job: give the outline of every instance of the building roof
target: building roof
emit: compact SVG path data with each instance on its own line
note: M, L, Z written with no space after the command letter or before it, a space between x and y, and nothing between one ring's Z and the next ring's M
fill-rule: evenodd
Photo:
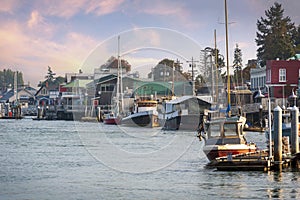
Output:
M9 99L15 95L14 92L14 90L12 89L10 90L3 94L4 95L0 98L0 102L5 102L9 101ZM34 96L34 92L33 94L32 91L30 91L30 87L28 91L27 87L25 88L21 88L17 90L19 94L21 91L24 91L28 93L30 95ZM36 91L33 87L31 90L33 89L35 91Z
M192 99L196 99L204 102L205 103L210 104L212 103L206 100L201 96L195 96L190 95L186 96L182 96L172 100L166 103L169 104L179 104L185 101Z
M300 54L295 54L295 55L288 59L286 60L300 60Z
M68 88L75 88L73 87L85 88L88 83L93 82L93 80L81 80L77 79L71 82L66 84L67 85L65 85L61 87Z

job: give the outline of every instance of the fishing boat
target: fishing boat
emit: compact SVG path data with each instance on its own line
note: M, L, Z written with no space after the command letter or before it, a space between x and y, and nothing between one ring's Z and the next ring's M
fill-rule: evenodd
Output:
M122 119L122 122L121 120L122 125L132 126L149 127L151 128L160 126L158 118L158 113L157 109L158 105L158 102L150 98L140 98L142 99L137 100L135 104L134 112L130 115Z
M246 153L250 152L254 152L258 149L254 143L248 143L245 138L243 130L246 120L246 118L242 116L232 116L234 117L216 118L211 120L204 123L204 135L200 136L204 138L205 142L205 147L204 145L203 150L209 160L211 161L219 157L228 156Z

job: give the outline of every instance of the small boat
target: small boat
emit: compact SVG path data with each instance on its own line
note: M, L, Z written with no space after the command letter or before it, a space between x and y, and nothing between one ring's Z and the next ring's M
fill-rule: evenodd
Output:
M228 156L245 153L253 152L257 151L256 145L252 143L247 143L247 142L244 136L243 128L247 118L240 116L234 116L232 117L221 118L213 119L205 123L204 128L204 136L199 136L205 138L205 145L203 148L203 150L209 160L211 161L219 157Z
M121 118L120 116L116 116L112 111L111 113L105 114L104 113L103 123L109 125L116 125L121 124Z
M157 110L158 102L154 100L144 99L140 99L142 100L137 101L134 113L122 119L121 124L122 122L122 125L132 126L149 127L151 128L160 126L158 118L158 112Z

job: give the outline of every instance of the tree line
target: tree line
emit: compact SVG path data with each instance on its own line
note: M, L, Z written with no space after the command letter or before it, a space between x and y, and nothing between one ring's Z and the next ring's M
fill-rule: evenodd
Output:
M17 82L18 86L24 85L23 76L22 72L18 71L13 71L10 69L2 69L4 70L0 70L0 89L1 91L5 91L8 87L14 87L14 83L15 73L17 73Z

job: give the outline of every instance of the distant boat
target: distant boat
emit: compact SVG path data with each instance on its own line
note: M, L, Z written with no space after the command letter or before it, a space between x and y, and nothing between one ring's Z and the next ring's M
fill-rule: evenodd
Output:
M136 102L135 111L130 115L122 119L121 124L122 122L122 125L132 126L149 127L151 128L160 126L158 118L158 112L157 110L158 102L154 100L148 99L141 99Z
M113 112L109 112L111 113L104 114L103 123L109 125L116 125L121 124L121 122L122 118L120 116L116 116Z
M211 121L207 121L204 125L204 135L202 135L205 141L205 145L203 148L203 150L209 160L211 161L219 157L227 156L245 153L251 152L255 152L257 149L256 145L252 143L247 143L247 142L244 136L243 129L247 118L240 116L235 116L233 117L229 117L212 119Z
M198 130L199 126L202 122L202 117L205 109L209 109L211 105L212 104L203 99L201 99L205 97L197 96L182 96L165 103L164 124L163 129L166 130L190 130L194 131Z

